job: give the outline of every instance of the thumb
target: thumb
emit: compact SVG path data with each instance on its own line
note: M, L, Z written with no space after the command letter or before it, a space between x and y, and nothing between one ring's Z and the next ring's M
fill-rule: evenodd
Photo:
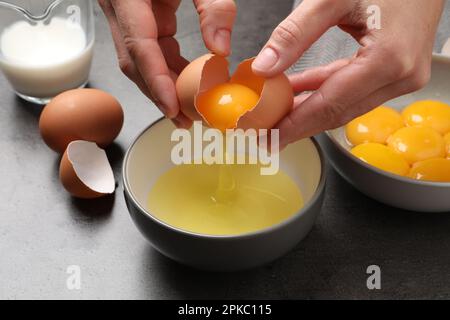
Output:
M194 0L194 3L199 14L201 30L206 47L211 51L222 56L229 56L231 49L231 34L237 11L235 3L233 0Z
M252 65L253 72L261 76L267 77L271 77L283 72L296 62L313 43L332 26L337 25L343 16L350 11L350 3L353 1L344 0L340 1L318 0L304 0L285 20L281 22L273 32L270 38L265 46L254 61Z

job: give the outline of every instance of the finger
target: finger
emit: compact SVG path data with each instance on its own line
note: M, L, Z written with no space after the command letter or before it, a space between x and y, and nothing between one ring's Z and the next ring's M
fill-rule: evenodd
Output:
M189 129L192 125L193 124L192 120L191 120L181 112L179 112L179 114L174 118L172 120L176 127L180 128Z
M330 76L344 67L350 63L350 59L342 59L333 62L325 66L321 66L309 69L308 69L303 72L296 73L289 76L289 79L295 93L298 93L306 91L311 91L319 89L323 82L327 80Z
M178 76L181 72L189 62L186 59L179 55L179 47L177 41L173 38L163 38L159 41L162 49L170 68L170 75L175 84ZM192 126L192 122L181 110L176 117L172 119L172 121L176 127L181 128L188 129Z
M194 0L194 3L199 14L201 31L206 47L211 51L219 55L228 56L231 51L231 35L237 11L235 3L233 0Z
M324 33L332 26L337 25L344 16L351 11L351 7L354 6L354 1L336 1L314 0L304 0L274 31L269 40L252 64L253 71L260 76L271 77L283 72L289 67Z
M104 12L109 24L120 67L124 74L137 85L142 92L148 97L151 98L150 93L138 71L136 66L129 55L122 38L114 10L109 1L99 1L100 4Z
M393 83L377 90L365 98L351 106L349 106L342 118L337 122L330 121L321 123L319 126L308 124L308 114L303 115L303 121L301 115L294 118L282 120L277 127L280 129L280 146L284 147L288 144L303 138L309 137L325 130L333 129L344 125L353 119L368 112L374 108L379 106L388 101L397 97L417 90L417 86L408 79ZM307 100L303 98L304 99L294 100L294 110L301 110L303 102ZM293 134L294 130L290 127L294 125L300 129ZM299 122L301 123L294 124L294 122Z
M171 37L164 37L159 39L159 44L167 63L169 68L178 76L190 62L188 60L181 56L180 51L179 43L175 38Z
M136 66L156 104L165 115L170 118L174 118L179 113L179 107L174 83L171 78L169 70L158 42L158 31L156 22L152 11L151 2L143 0L125 1L115 0L111 2L116 13L120 30L123 37L125 45L130 56L135 62Z
M170 76L175 83L178 77L181 72L190 62L180 55L180 48L178 42L172 37L165 37L159 39L159 43L167 62L170 69ZM172 121L176 127L180 128L189 129L192 125L192 121L186 116L180 111L176 117L172 119Z
M152 3L152 8L157 26L158 34L159 37L168 37L172 36L176 34L177 26L176 12L180 4L181 0L153 0Z
M378 90L371 94L361 102L360 102L354 107L349 109L349 111L346 116L342 119L340 123L332 124L330 128L337 127L346 124L351 120L355 118L368 112L374 108L379 106L386 102L395 98L415 91L423 87L427 81L419 83L411 77L401 81L397 82L388 85Z

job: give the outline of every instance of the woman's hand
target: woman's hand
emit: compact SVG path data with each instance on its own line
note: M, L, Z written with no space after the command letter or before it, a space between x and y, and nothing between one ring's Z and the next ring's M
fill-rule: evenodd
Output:
M336 25L350 34L360 43L361 47L353 58L346 60L340 60L326 66L318 67L289 77L295 92L314 91L313 93L300 95L295 98L294 110L277 125L280 130L280 143L282 147L299 139L313 135L327 129L335 128L345 124L352 119L393 98L420 89L429 81L432 52L437 26L442 12L443 0L397 0L393 1L379 0L304 0L289 17L276 28L270 39L253 64L253 71L259 75L270 77L286 70L324 33L331 27ZM381 29L369 29L367 22L368 17L367 8L373 5L379 6L381 17Z
M98 0L108 20L113 36L121 70L134 82L146 96L150 98L167 117L172 119L178 127L187 127L191 126L191 121L179 111L179 105L175 88L175 81L178 75L189 62L180 55L180 48L174 37L177 28L176 17L176 12L181 0ZM217 54L227 56L230 52L231 33L236 13L236 8L233 0L193 0L199 14L201 29L204 41L208 49Z

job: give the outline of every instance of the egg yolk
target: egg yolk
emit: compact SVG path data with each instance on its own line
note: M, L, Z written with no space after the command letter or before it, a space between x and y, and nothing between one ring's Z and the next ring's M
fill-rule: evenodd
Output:
M409 172L410 168L407 162L399 155L384 145L376 143L367 143L356 146L352 149L351 153L363 161L373 166L385 171L402 176L406 176Z
M425 126L433 129L442 134L450 133L450 105L442 102L430 100L422 100L414 103L405 108L402 113L405 123L409 126L417 126L415 125Z
M438 182L450 182L450 159L431 159L419 162L414 164L409 175L410 177L418 180L422 180Z
M450 160L450 132L444 136L444 138L446 145L447 158L449 158Z
M445 158L445 145L444 138L437 132L431 128L423 127L406 127L399 130L389 137L388 142L389 147L398 154L402 155L405 160L409 163L412 164L416 162L434 158Z
M218 85L198 96L196 103L199 113L201 113L209 125L222 131L229 129L235 128L240 117L250 110L255 107L261 97L254 91L246 86L234 83L226 83Z
M368 142L371 142L384 144L392 133L404 126L403 120L399 112L389 107L381 106L364 115L357 118L346 125L346 134L349 141L352 145L357 145Z

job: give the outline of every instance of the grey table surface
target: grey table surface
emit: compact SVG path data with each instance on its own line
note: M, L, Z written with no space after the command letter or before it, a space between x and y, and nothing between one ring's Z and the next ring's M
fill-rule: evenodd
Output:
M59 156L52 152L41 140L38 129L38 121L41 108L24 102L15 97L5 79L0 76L0 176L0 299L119 299L272 298L278 299L355 298L373 299L388 298L450 298L450 214L424 214L402 211L382 205L364 196L344 181L333 170L329 171L326 197L323 210L314 228L305 240L286 256L264 267L240 273L208 273L190 269L175 263L157 253L139 233L130 219L123 198L120 171L123 154L134 137L161 114L119 71L111 38L103 14L96 8L97 28L96 56L92 71L90 85L112 93L122 102L126 115L124 129L114 145L107 150L119 185L116 195L96 201L85 201L73 199L63 190L58 179ZM279 21L290 12L292 1L242 0L237 2L240 11L233 39L232 66L243 59L256 54ZM205 52L198 29L197 17L190 0L182 3L179 13L179 39L183 53L189 60ZM374 264L381 267L382 290L368 290L366 286L366 267ZM69 290L66 285L67 269L71 265L79 265L81 270L81 290Z

